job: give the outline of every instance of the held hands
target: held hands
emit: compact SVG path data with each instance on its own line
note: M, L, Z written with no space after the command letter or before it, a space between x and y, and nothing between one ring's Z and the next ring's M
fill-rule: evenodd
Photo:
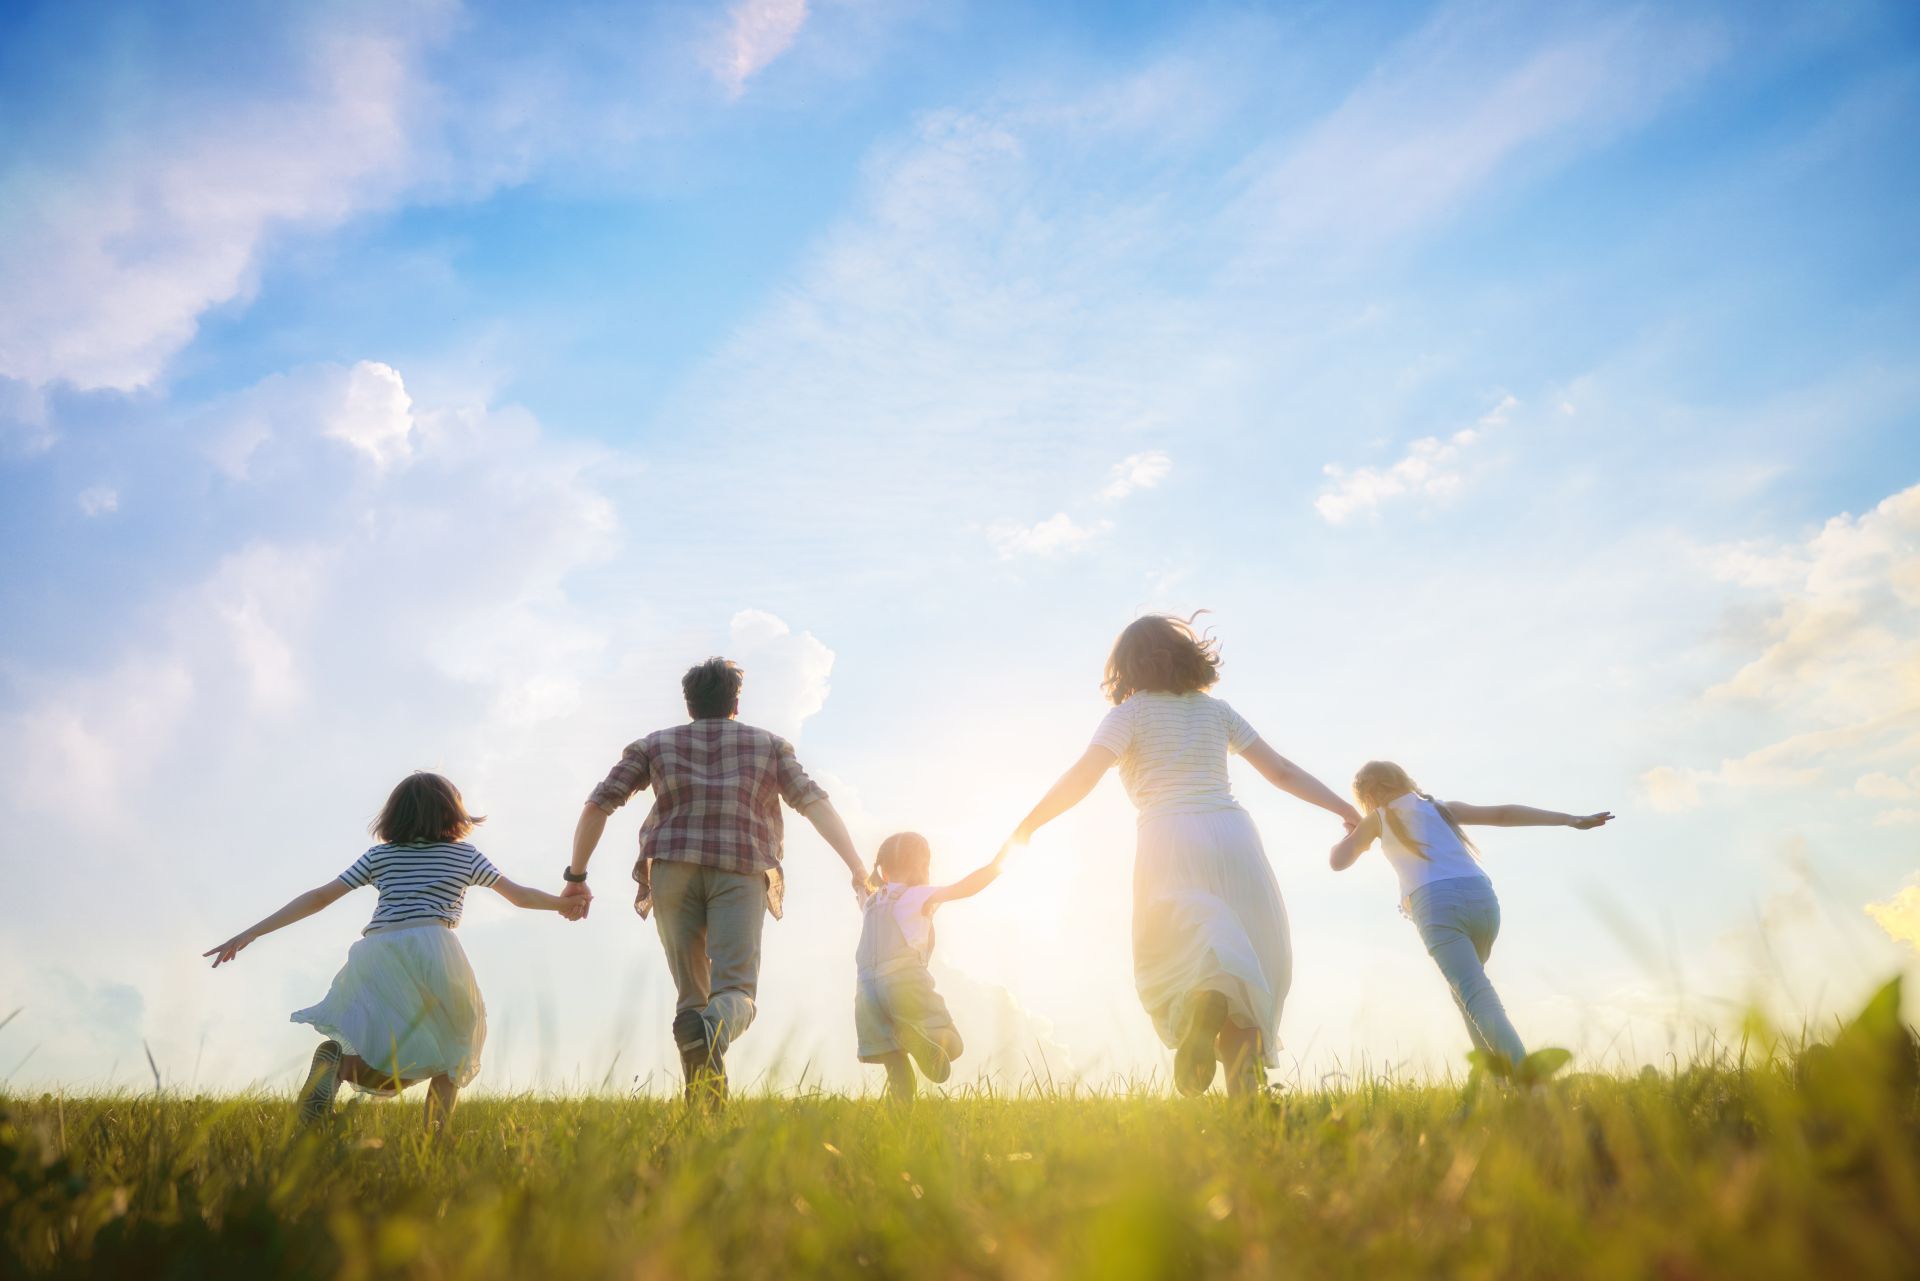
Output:
M243 932L203 953L203 956L215 957L212 968L218 968L222 963L234 961L238 953L255 939L249 932Z
M1601 812L1582 816L1572 817L1567 825L1577 830L1586 830L1602 826L1615 817L1611 812Z
M583 920L588 914L593 896L586 883L582 882L566 882L559 896L569 902L559 910L564 919L571 921Z

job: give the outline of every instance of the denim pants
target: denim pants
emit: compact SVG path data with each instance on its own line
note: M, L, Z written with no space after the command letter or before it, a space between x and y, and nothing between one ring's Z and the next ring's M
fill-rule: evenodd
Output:
M658 861L652 865L651 884L658 931L677 992L676 1010L699 1010L721 1050L746 1030L755 1017L763 922L767 911L767 884L765 875L737 873L684 862Z
M1475 875L1431 882L1414 891L1409 900L1410 914L1428 950L1447 981L1476 1049L1501 1056L1516 1067L1527 1053L1484 969L1500 927L1500 908L1491 881Z

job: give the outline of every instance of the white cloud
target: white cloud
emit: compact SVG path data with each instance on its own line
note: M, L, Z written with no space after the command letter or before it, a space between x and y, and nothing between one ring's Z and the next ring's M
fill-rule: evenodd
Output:
M1920 809L1905 807L1899 807L1880 812L1876 816L1874 822L1876 827L1896 827L1920 824Z
M1862 776L1856 780L1854 790L1858 795L1875 799L1900 799L1913 795L1914 789L1910 784L1884 772L1874 772Z
M1843 767L1857 771L1852 793L1874 799L1901 799L1914 785L1872 766L1885 759L1905 760L1920 741L1920 484L1893 494L1863 516L1840 515L1800 542L1747 543L1714 550L1707 562L1721 578L1762 595L1765 620L1748 634L1760 652L1704 693L1703 706L1732 720L1756 710L1765 713L1764 725L1800 725L1795 732L1750 748L1710 769L1663 765L1642 777L1651 794L1678 806L1698 803L1703 783L1737 787L1807 784ZM1905 821L1897 809L1882 819L1889 824Z
M1133 454L1114 465L1109 482L1101 492L1101 497L1110 501L1118 501L1139 490L1151 488L1159 484L1172 470L1172 459L1165 451L1151 450Z
M77 505L84 516L94 517L115 512L119 505L119 495L117 490L110 486L96 485L83 490L77 497Z
M730 621L727 657L740 664L747 674L742 696L744 717L790 739L797 737L805 720L823 708L831 687L829 681L834 661L834 652L809 632L794 633L785 620L764 611L749 609L736 613Z
M0 309L0 375L39 385L61 379L82 387L138 388L153 382L171 356L192 338L202 312L251 292L262 246L278 228L330 228L361 209L386 201L409 180L408 117L417 108L414 63L430 23L400 8L386 10L383 25L369 28L357 19L293 37L300 52L276 79L279 92L247 100L181 93L172 100L189 105L128 121L132 136L78 142L34 180L34 198L7 201L0 216L0 276L9 282L6 306Z
M1314 501L1317 512L1330 524L1342 524L1358 515L1375 515L1384 504L1405 498L1443 499L1457 493L1464 482L1465 453L1481 441L1486 431L1503 424L1519 402L1508 394L1472 428L1462 429L1445 439L1430 436L1413 442L1404 456L1386 468L1364 467L1351 471L1332 463L1323 469L1333 484Z
M1025 556L1048 557L1079 551L1111 529L1111 523L1104 520L1083 526L1064 511L1030 526L1021 525L1016 522L1003 522L988 528L988 537L1003 560Z
M397 371L382 363L362 361L350 368L344 396L325 421L323 432L366 453L379 468L405 459L410 451L409 436L413 429L412 402Z
M808 16L808 0L736 0L729 12L729 27L715 73L731 95L738 97L744 92L747 82L786 52L796 40Z

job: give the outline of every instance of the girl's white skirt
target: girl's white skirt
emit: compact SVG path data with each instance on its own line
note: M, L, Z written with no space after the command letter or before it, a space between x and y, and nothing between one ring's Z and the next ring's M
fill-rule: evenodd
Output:
M462 1087L477 1075L486 1029L484 1003L468 960L453 931L436 923L369 933L351 946L346 963L319 1004L291 1014L292 1022L309 1024L379 1071L409 1082L444 1074Z
M1255 825L1245 810L1230 809L1196 814L1172 814L1148 819L1140 823L1134 880L1133 955L1137 991L1164 1044L1177 1046L1190 1000L1197 992L1218 991L1226 995L1233 1022L1260 1030L1265 1065L1277 1067L1278 1025L1291 980L1290 934L1283 901Z

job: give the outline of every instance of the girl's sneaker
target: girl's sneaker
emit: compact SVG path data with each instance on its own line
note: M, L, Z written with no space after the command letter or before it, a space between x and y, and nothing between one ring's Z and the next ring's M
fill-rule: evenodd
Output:
M1191 1096L1203 1095L1211 1086L1216 1069L1216 1041L1229 1013L1225 994L1217 991L1208 991L1196 995L1190 1002L1186 1025L1175 1053L1174 1083L1181 1094Z
M329 1039L321 1043L314 1053L308 1075L300 1093L299 1118L303 1124L313 1124L331 1117L339 1084L343 1048L337 1040Z

